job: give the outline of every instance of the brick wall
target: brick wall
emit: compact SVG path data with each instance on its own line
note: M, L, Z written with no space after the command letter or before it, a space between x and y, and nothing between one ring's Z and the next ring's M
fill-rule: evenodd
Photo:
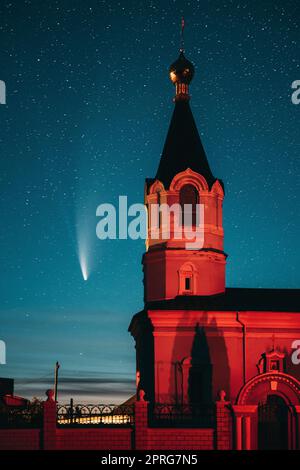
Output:
M131 440L132 430L131 428L85 428L77 429L59 428L56 432L56 449L59 450L129 450L132 448Z
M215 429L149 427L148 420L148 403L142 399L135 404L135 429L128 427L121 426L103 428L83 426L79 428L57 427L56 420L56 404L53 399L48 398L43 407L43 424L42 429L0 429L0 450L21 450L25 449L32 450L36 449L53 450L128 450L132 449L149 450L196 450L231 449L232 419L229 404L223 400L216 403L216 416L217 420Z
M40 429L0 429L0 450L36 450L40 449Z
M148 429L148 437L147 448L154 450L212 450L214 447L214 429L180 429L166 428L162 429L156 428Z
M212 450L214 447L214 429L176 428L154 428L148 427L148 409L148 403L145 401L137 401L135 409L136 432L135 441L136 449L145 450Z

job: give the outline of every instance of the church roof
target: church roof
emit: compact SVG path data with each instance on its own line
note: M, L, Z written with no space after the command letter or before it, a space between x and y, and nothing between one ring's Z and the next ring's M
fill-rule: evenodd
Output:
M174 176L180 172L184 171L189 168L205 177L210 188L215 180L210 168L196 125L188 100L179 100L175 102L175 106L172 117L162 154L158 170L155 178L164 183L165 188L168 188Z
M145 306L145 310L194 310L247 311L300 312L300 289L273 289L251 288L227 288L224 294L220 294L212 296L178 296L174 299L159 301L148 302Z

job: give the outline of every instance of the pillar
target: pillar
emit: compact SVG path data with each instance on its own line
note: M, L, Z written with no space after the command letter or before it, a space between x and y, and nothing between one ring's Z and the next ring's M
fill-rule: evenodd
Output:
M230 402L225 401L225 393L223 390L219 392L219 399L216 403L216 448L219 450L232 450L232 413L230 407Z
M43 450L55 450L56 446L56 403L54 400L54 390L47 390L46 394L48 398L43 404Z
M236 445L236 450L242 450L243 446L242 445L242 416L236 416L235 419L235 427Z
M138 392L138 399L135 403L135 450L146 450L148 445L148 406L148 402L144 399L145 393L141 388Z
M257 434L257 405L233 405L233 410L235 418L234 420L235 426L235 450L255 450L257 446L256 440Z

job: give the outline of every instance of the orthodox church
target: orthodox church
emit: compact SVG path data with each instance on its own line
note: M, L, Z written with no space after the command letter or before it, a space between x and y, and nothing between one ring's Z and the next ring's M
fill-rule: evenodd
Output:
M181 48L179 57L169 68L170 79L175 86L174 109L156 176L145 181L145 204L150 218L152 204L189 204L192 208L204 205L203 243L201 248L186 249L186 240L177 238L174 224L166 237L164 224L159 224L159 237L152 238L150 230L142 261L144 276L144 309L133 317L129 329L136 342L137 388L145 392L145 398L153 406L167 404L188 413L193 411L198 404L207 409L220 399L228 404L232 426L232 449L296 449L300 425L300 366L295 349L295 341L300 339L300 290L280 289L227 288L225 279L227 255L224 251L224 236L222 214L225 191L223 181L213 175L193 117L190 105L189 87L194 75L194 67Z

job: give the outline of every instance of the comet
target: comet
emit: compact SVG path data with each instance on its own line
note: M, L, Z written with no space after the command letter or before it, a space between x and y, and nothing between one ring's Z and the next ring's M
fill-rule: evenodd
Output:
M97 239L95 232L96 223L95 210L98 193L92 190L84 191L82 190L78 192L77 200L75 202L75 224L77 252L77 257L83 281L87 282L95 266L95 243ZM85 184L89 184L87 180Z
M79 262L82 274L84 281L87 281L89 276L88 270L87 259L86 252L85 254L84 250L79 248L78 256L79 258Z
M77 254L80 268L82 276L84 281L87 281L90 275L91 271L91 252L93 247L92 238L92 232L93 226L86 214L82 214L78 214L77 221Z

